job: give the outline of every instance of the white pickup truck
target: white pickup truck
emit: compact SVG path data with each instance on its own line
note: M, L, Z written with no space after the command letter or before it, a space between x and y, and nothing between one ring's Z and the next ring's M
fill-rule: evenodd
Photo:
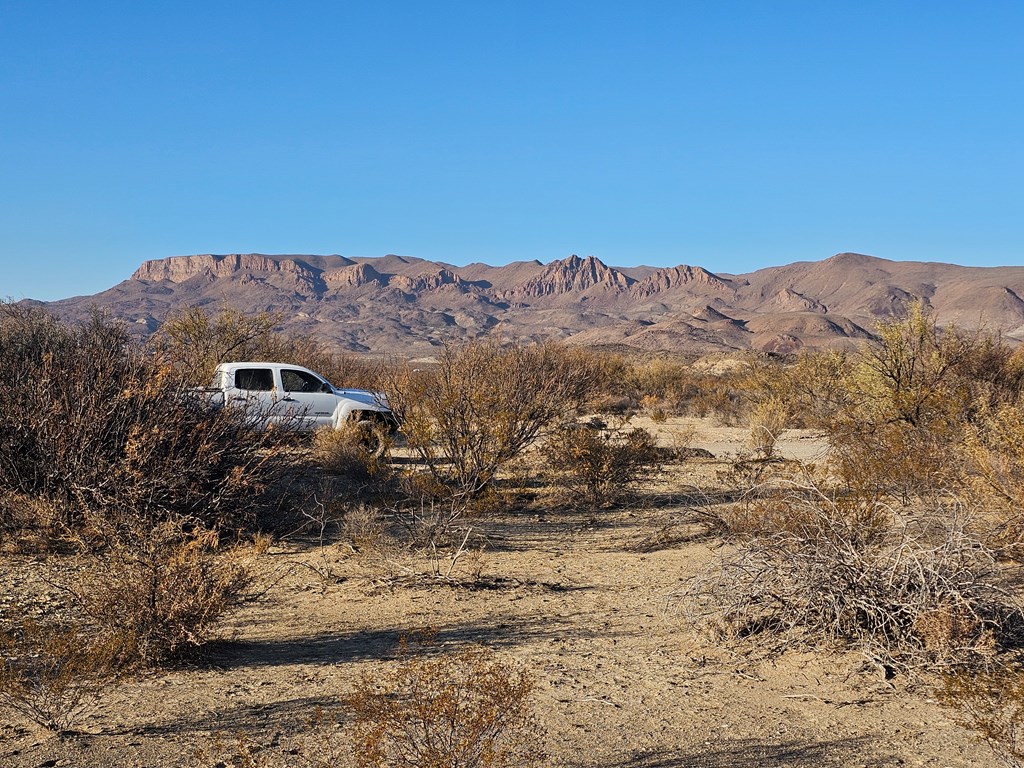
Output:
M255 425L261 428L278 425L294 430L308 432L324 426L339 429L354 423L364 430L367 447L372 453L381 453L386 446L387 438L397 430L398 422L388 406L385 394L361 389L338 389L318 374L300 366L274 362L231 362L219 364L215 372L211 387L206 389L214 406L241 407L251 414Z

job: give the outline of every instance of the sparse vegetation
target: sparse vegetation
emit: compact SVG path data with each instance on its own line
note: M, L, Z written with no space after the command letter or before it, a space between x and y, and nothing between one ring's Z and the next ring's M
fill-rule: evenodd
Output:
M107 530L104 545L90 555L84 569L63 585L89 623L108 645L116 650L118 662L123 666L152 666L203 643L226 613L238 607L245 599L252 584L250 571L236 554L220 552L219 534L214 530L186 529L173 522L164 522L153 528L122 526L116 530Z
M553 433L543 446L542 452L548 466L555 474L555 484L563 490L571 503L585 503L598 507L609 506L625 498L636 485L659 469L664 460L653 435L640 427L620 433L594 430L583 425L572 423L561 427Z
M373 456L357 431L321 432L309 444L246 431L228 413L211 414L189 397L186 383L227 355L288 358L329 372L318 345L277 335L273 317L193 311L174 319L150 349L139 348L118 327L98 318L86 326L67 326L32 310L5 306L0 313L0 368L13 385L0 393L0 542L7 552L72 553L65 566L34 562L67 598L45 622L22 621L0 598L0 702L53 731L72 728L117 674L164 664L202 646L249 597L260 565L232 543L252 536L265 512L290 496L289 535L271 557L317 574L316 595L413 594L415 614L443 601L464 606L492 589L492 606L530 598L548 626L520 628L504 614L450 623L455 642L489 637L534 643L530 633L559 649L544 673L561 685L562 656L579 638L560 634L570 590L593 586L573 571L577 549L598 545L603 560L641 569L640 558L697 538L715 545L714 561L678 593L689 621L717 638L751 639L767 650L857 648L889 674L940 668L950 673L942 698L1009 759L1020 759L1019 632L1023 622L1016 579L1023 535L1022 357L985 335L938 329L922 306L881 328L878 343L862 352L803 354L790 363L750 356L735 361L631 360L561 347L484 341L444 350L436 367L391 366L383 378L408 439L392 455ZM393 659L394 627L354 627L349 631L318 625L319 636L282 641L283 654L321 648L317 663L352 657L367 670L340 708L313 685L297 707L328 707L319 725L287 725L266 744L248 740L209 752L210 759L237 765L330 765L318 747L351 735L358 765L499 766L543 763L531 676L493 652L421 648ZM695 432L678 414L710 414L717 422L750 428L752 454L732 462L716 481L700 486L680 451L678 471L660 472L670 452L638 422L690 441ZM788 429L819 426L832 444L829 462L813 469L783 458ZM565 693L558 706L628 707L634 683L623 674L622 697ZM656 473L671 487L672 503L638 510L630 503ZM627 541L588 538L597 510L631 529ZM509 566L530 536L543 543L543 565ZM615 620L602 604L586 642L599 644ZM480 576L484 549L497 565L499 576ZM604 414L580 420L577 413L597 404ZM302 599L309 587L295 583L288 598Z
M542 730L530 707L533 681L524 670L481 648L433 655L406 655L392 671L361 678L347 703L354 716L355 758L361 768L515 768L542 765L545 758L541 738Z
M814 487L793 488L776 509L782 524L777 530L763 524L689 583L683 594L690 617L705 628L735 636L772 633L782 645L796 641L815 646L824 641L861 647L886 664L906 665L928 660L962 664L983 662L1005 644L1020 617L1020 608L997 584L994 552L971 532L971 513L960 504L941 504L912 511L894 509L879 503L831 495Z
M401 420L406 440L439 485L465 497L477 497L491 486L498 472L546 431L581 403L592 389L588 369L558 345L504 345L497 341L478 341L460 348L448 347L441 353L436 369L425 373L403 366L393 368L385 385L391 407Z
M40 726L55 732L69 731L89 706L116 675L114 649L83 626L34 619L20 609L0 627L0 703Z
M1024 765L1024 676L1018 666L999 665L983 671L958 670L945 675L938 691L939 699L954 710L955 717L966 726L976 731L1005 765L1015 768Z

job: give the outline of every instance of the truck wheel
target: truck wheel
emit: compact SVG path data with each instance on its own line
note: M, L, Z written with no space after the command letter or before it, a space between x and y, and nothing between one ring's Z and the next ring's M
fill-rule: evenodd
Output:
M357 423L360 433L360 443L371 456L378 458L382 456L387 452L389 445L388 437L382 427L374 421L365 420Z

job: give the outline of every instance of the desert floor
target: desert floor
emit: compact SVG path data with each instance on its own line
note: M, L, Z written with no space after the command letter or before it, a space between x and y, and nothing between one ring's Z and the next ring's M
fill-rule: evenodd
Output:
M0 767L217 765L218 750L255 752L249 766L286 760L312 714L321 706L340 720L325 742L342 766L350 764L343 700L359 675L396 663L402 637L433 630L435 651L481 644L528 667L537 678L536 711L545 728L550 765L611 768L766 768L772 766L974 766L995 764L992 754L930 697L928 683L899 676L891 680L857 651L795 649L773 657L762 652L756 640L719 645L693 635L673 595L684 580L708 562L722 542L695 536L678 522L694 495L721 492L729 455L741 450L749 432L682 418L657 427L665 442L693 427L692 444L716 455L674 464L630 506L611 511L530 509L471 520L489 544L478 562L457 565L464 584L433 584L421 579L390 579L378 558L356 550L346 541L321 542L309 537L280 540L259 561L269 593L232 616L219 639L194 660L166 671L112 686L81 720L79 735L53 736L17 718L0 720ZM54 563L8 556L0 561L0 575L10 595L46 593L45 573ZM806 461L820 460L824 444L813 435L795 430L782 438L782 454ZM403 565L426 571L428 562L412 558ZM476 584L467 576L469 565L481 568Z

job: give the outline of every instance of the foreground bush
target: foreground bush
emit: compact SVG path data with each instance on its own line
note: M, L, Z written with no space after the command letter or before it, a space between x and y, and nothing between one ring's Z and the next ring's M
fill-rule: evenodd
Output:
M401 421L409 445L418 455L437 483L465 496L477 496L490 486L497 472L533 444L542 433L575 409L592 389L588 369L558 345L504 345L494 340L473 342L458 348L446 347L435 370L427 372L414 371L407 366L396 367L388 374L385 388L392 408Z
M1003 643L1010 641L1021 612L999 587L994 552L971 532L970 517L962 507L937 503L930 508L893 510L883 505L833 498L813 487L793 490L780 529L762 529L737 544L701 575L690 581L683 595L690 618L703 627L738 636L765 633L777 635L780 645L795 641L816 647L824 641L861 647L886 663L913 664L931 659L955 663L979 663L994 654Z
M525 768L542 765L545 757L541 747L541 729L529 706L534 684L526 673L482 649L442 655L404 658L393 671L362 678L347 702L354 716L355 758L360 768Z
M59 732L70 730L84 710L97 699L103 688L115 677L113 649L82 626L71 624L44 623L22 615L9 616L0 627L0 703L44 728Z
M255 433L245 428L241 413L227 408L214 413L182 383L164 363L133 345L122 328L97 318L83 326L67 326L40 312L5 305L0 308L0 401L0 491L8 499L38 499L53 513L43 523L78 529L87 515L151 521L189 518L208 528L223 524L238 528L252 521L261 507L275 503L266 492L291 464L288 452L271 450L281 439L272 433ZM20 515L32 506L19 503Z
M179 523L168 521L151 528L131 526L108 532L104 548L92 554L86 567L63 585L88 623L115 653L122 666L153 666L205 642L225 615L240 606L248 597L252 581L251 573L236 553L222 551L217 531L181 527Z

